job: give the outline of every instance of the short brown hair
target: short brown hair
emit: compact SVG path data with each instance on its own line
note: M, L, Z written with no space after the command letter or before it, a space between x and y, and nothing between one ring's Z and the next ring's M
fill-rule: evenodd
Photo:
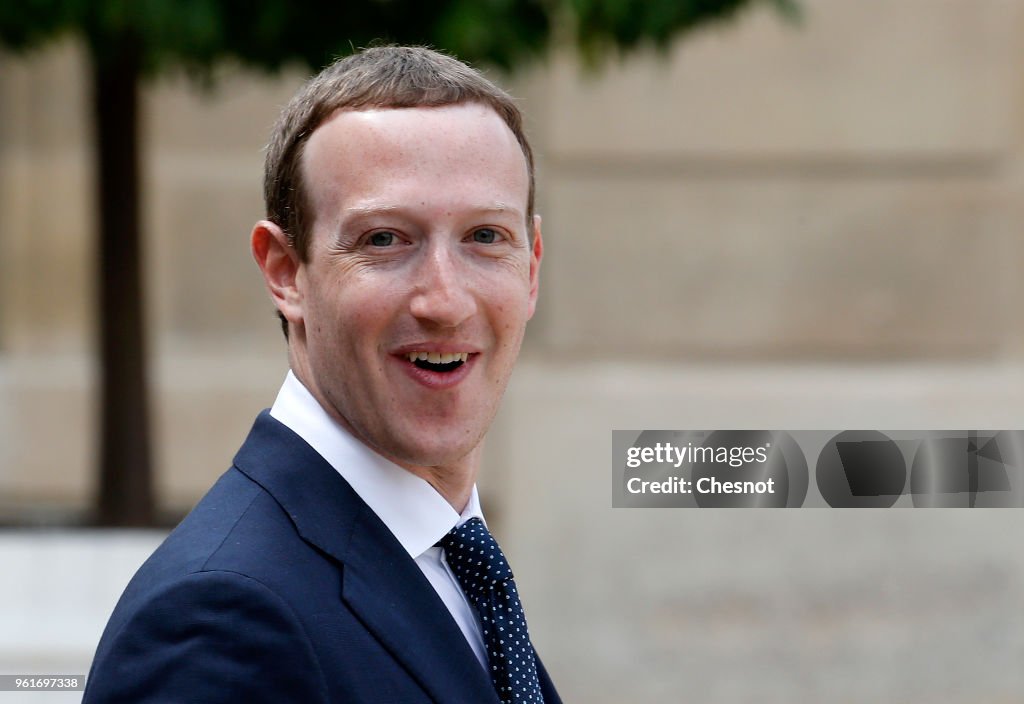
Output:
M305 145L315 130L339 109L353 109L435 107L475 102L492 107L514 134L526 158L529 180L527 211L527 230L532 239L531 221L534 209L535 184L533 154L523 129L522 115L510 96L476 70L456 59L428 48L404 46L379 46L366 49L336 61L307 82L285 107L274 126L265 159L264 192L267 219L281 227L302 261L306 260L308 252L308 208L302 176L301 163ZM281 315L286 337L287 324Z

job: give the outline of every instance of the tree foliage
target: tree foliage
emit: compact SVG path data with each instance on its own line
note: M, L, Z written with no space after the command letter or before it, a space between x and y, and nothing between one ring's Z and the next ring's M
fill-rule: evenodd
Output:
M555 41L574 41L584 55L593 59L616 49L630 50L649 43L663 48L681 34L710 21L728 19L744 6L771 5L787 16L796 17L796 0L430 0L333 0L24 0L0 5L0 43L16 49L31 48L54 36L73 34L81 36L101 63L116 60L122 41L138 47L141 71L150 75L177 66L201 74L227 57L271 71L295 60L317 69L336 57L375 42L432 45L471 62L488 62L508 69L538 57Z

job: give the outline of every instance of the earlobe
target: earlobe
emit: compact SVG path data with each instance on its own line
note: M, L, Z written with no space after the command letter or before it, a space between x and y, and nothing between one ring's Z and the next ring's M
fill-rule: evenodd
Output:
M253 256L263 275L265 284L274 304L293 327L302 321L301 292L297 284L299 270L301 263L298 253L288 240L287 236L281 228L273 222L263 220L256 223L251 234L251 249Z
M541 228L541 217L538 213L533 216L533 233L530 260L530 270L529 317L532 317L535 311L539 288L539 274L540 266L543 254L543 244Z

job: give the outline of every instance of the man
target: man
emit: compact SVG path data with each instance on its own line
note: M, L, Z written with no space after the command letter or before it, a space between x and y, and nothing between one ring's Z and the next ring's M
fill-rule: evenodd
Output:
M272 409L260 415L230 469L136 575L121 598L98 648L85 695L85 702L559 702L557 693L533 651L511 573L482 520L475 484L484 439L508 380L536 302L542 247L540 218L533 213L533 162L518 111L506 94L464 64L427 49L381 46L341 60L310 81L283 111L268 148L265 184L268 217L253 228L250 246L285 328L291 369Z

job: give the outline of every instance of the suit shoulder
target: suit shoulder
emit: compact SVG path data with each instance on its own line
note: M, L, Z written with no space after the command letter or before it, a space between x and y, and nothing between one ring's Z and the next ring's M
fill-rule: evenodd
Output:
M128 585L112 618L116 619L120 610L131 609L135 604L146 600L148 594L191 574L206 571L234 572L252 577L274 589L274 573L280 570L281 563L299 558L312 550L299 536L289 516L266 490L237 469L233 468L226 472L140 568Z
M215 702L240 701L325 701L327 686L307 635L289 605L275 592L250 576L224 571L201 571L173 578L146 593L145 597L105 634L88 679L84 702L124 702L171 701L181 697L193 701Z
M145 582L161 583L173 577L200 570L264 493L263 489L236 469L232 468L223 474L215 484L142 566L134 578L132 583Z

